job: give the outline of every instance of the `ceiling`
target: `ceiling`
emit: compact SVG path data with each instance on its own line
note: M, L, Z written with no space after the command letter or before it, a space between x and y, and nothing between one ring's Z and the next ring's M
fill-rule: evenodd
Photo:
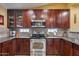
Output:
M1 5L6 8L9 9L28 9L37 7L42 6L47 4L49 3L0 3L0 5Z

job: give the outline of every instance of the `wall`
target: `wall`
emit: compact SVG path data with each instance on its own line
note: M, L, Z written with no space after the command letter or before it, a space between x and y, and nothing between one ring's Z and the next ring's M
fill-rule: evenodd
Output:
M3 7L0 5L0 15L3 15L4 17L4 25L0 25L1 28L2 26L5 27L7 27L7 9Z
M70 22L71 20L70 25L70 30L74 32L79 32L79 7L71 7L70 10ZM74 13L76 15L76 19L74 19ZM74 23L74 20L76 20L76 23Z
M68 4L62 3L52 3L50 4L49 4L42 6L34 8L32 9L69 9L69 8Z

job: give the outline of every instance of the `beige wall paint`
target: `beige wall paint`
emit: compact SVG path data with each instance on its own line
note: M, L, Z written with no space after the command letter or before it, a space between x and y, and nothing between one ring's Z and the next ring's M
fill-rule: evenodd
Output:
M79 32L79 7L71 7L70 10L70 30L74 32ZM76 16L76 20L75 18L76 21L76 25L74 22L74 13Z
M4 17L4 25L0 25L0 27L4 26L2 27L7 27L7 9L0 5L0 15L3 15Z
M69 9L69 8L68 4L62 3L52 3L50 4L49 4L42 6L34 8L32 9Z

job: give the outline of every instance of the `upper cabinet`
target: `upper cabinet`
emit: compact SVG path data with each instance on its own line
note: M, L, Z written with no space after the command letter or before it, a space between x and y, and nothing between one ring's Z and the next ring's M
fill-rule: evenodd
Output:
M7 19L8 23L7 21L7 27L11 29L12 30L14 30L15 26L16 28L15 21L15 15L16 17L15 12L12 8L12 10L8 10L7 13L7 17L8 21Z
M70 18L69 20L70 16L70 11L67 9L59 9L57 12L57 28L59 28L68 29L70 26Z
M56 28L56 20L57 22L56 15L57 14L56 10L51 9L47 11L49 12L47 13L48 17L46 20L46 27L49 28Z
M16 27L18 28L19 27L23 27L23 11L19 9L20 10L15 10L16 18L15 16L16 22Z
M31 27L31 18L29 12L29 10L24 10L23 13L23 26L29 28Z
M46 21L46 27L49 28L57 28L68 29L70 24L69 25L69 20L70 14L68 13L70 13L68 9L51 9L50 11L49 9L48 15L48 19Z
M47 29L48 28L57 28L68 29L70 25L70 21L69 23L70 19L69 21L70 15L69 13L71 12L67 9L34 9L30 10L26 9L22 10L20 9L16 9L14 10L8 10L8 23L9 21L8 27L19 28L17 27L22 27L31 28L32 27L31 20L45 20L45 23L44 23Z

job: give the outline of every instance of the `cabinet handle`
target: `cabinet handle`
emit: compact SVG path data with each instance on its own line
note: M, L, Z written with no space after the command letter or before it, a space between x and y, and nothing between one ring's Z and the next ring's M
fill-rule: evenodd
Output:
M74 14L74 24L76 24L76 14Z

